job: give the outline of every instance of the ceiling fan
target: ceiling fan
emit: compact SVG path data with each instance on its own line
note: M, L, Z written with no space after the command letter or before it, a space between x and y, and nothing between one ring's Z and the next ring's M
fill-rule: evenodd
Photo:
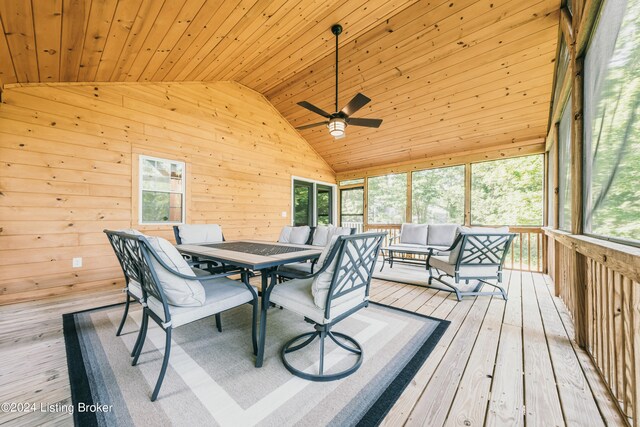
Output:
M349 117L356 112L372 100L359 92L342 110L338 110L338 38L343 29L341 25L336 24L331 27L332 32L336 38L336 64L335 68L336 78L335 90L336 94L336 102L335 104L336 112L330 114L323 110L306 101L298 102L297 104L307 109L328 119L327 121L297 127L296 129L301 130L324 125L328 126L330 134L336 139L345 137L345 132L347 125L359 126L377 128L381 125L383 119L357 118Z

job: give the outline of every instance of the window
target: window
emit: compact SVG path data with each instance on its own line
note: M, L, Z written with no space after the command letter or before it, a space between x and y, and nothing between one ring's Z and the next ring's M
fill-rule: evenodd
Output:
M483 225L504 225L537 226L542 225L543 213L543 155L538 155L529 156L472 164L471 213L472 224Z
M359 178L357 179L356 179L340 181L339 185L342 186L355 185L360 184L364 184L364 178Z
M185 166L183 162L140 156L140 206L139 219L141 224L158 223L183 223L185 218L185 181L184 176Z
M640 191L637 186L640 181L640 58L640 0L607 0L605 4L585 58L585 145L584 149L585 159L585 232L640 244Z
M301 179L293 179L293 186L292 202L293 210L293 226L307 226L326 225L334 223L335 218L334 209L334 196L335 186Z
M406 216L407 190L407 177L406 173L402 173L368 178L368 192L367 196L368 200L368 224L400 224L405 222Z
M412 217L414 223L426 223L430 224L445 223L455 223L460 224L464 223L465 166L448 167L426 170L412 173Z
M572 123L571 118L571 98L570 96L564 109L559 125L559 181L558 185L559 197L558 201L559 205L559 221L558 228L567 231L571 231L571 127Z
M357 232L363 232L364 208L364 190L362 186L357 188L343 189L340 191L341 199L341 210L340 214L341 220L341 226L346 227L356 228Z

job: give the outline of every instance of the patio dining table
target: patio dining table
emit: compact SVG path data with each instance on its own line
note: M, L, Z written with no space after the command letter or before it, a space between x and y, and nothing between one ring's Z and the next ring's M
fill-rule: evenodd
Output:
M259 271L261 275L262 306L260 322L258 352L256 359L256 367L261 367L263 363L266 331L266 313L269 307L269 295L271 290L276 284L276 270L279 266L290 263L318 259L324 248L316 246L269 242L252 240L240 240L216 243L176 245L176 247L181 253L197 257L202 261L211 260L253 271Z

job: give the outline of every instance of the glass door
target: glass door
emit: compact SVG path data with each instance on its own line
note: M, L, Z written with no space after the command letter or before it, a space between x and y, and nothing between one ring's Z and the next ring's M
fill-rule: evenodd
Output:
M354 188L342 189L340 193L340 209L341 227L347 227L356 228L357 233L363 232L364 206L364 187L356 187Z
M293 191L294 214L293 217L294 226L302 226L306 225L311 226L313 225L313 183L298 180L294 180Z
M333 188L327 185L317 184L316 187L316 211L317 225L327 225L332 223L333 213Z

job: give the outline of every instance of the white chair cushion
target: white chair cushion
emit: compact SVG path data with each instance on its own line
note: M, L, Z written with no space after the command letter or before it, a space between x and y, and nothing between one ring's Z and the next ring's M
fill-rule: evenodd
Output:
M455 224L433 224L429 226L428 238L427 241L429 246L445 246L450 247L453 243L455 239L456 235L456 231L458 230L459 226Z
M334 236L347 235L351 235L351 233L352 229L349 227L335 227L333 232L332 237Z
M403 223L401 229L400 238L399 242L402 244L411 244L426 245L429 228L428 224L419 224Z
M285 226L282 230L278 239L278 242L283 243L301 244L305 244L309 238L310 230L310 226L301 226L297 227Z
M317 226L314 231L312 242L312 245L317 246L326 246L330 241L335 229L334 225L330 225L326 226Z
M325 312L324 308L319 308L314 301L314 296L312 292L313 279L295 279L284 283L276 285L273 290L270 297L270 302L287 309L295 312L312 320L317 323L322 324L329 323L336 317L341 315L364 301L364 288L359 292L353 292L344 296L333 302L330 312L330 318L325 320Z
M338 259L337 254L332 261L331 265L327 266L327 269L314 277L312 285L312 291L313 299L317 307L321 309L324 309L326 305L326 300ZM318 265L316 271L321 271L327 258L340 236L333 236L331 240L330 244L326 245L318 260Z
M184 279L175 275L166 269L151 255L151 262L152 262L166 298L169 303L176 306L202 306L205 302L206 296L202 284L196 279L196 275L186 261L174 246L165 239L158 237L147 236L147 240L152 247L167 266L180 273L185 275L194 277L194 280Z
M412 244L395 244L389 246L385 248L391 251L406 252L411 252L429 254L429 247L424 245Z
M458 234L466 234L470 233L475 234L505 234L509 232L508 226L499 227L495 228L487 227L473 227L459 226L457 229L456 238ZM455 264L460 252L461 248L461 242L449 253L449 262Z
M299 244L303 245L308 241L310 233L310 226L300 226L298 227L293 227L290 234L289 239L289 243L295 244Z
M233 308L253 300L253 295L243 283L226 278L219 278L204 281L205 300L203 305L195 307L183 307L169 306L172 327L177 327L212 315ZM148 306L164 323L165 320L162 302L153 297L149 297Z
M496 278L498 273L498 266L491 266L473 265L471 266L461 266L459 272L458 272L461 279L467 278ZM455 262L450 264L448 256L432 256L429 262L431 266L453 277L455 276Z
M129 292L139 300L143 300L143 294L141 286L138 282L134 280L130 280L127 288Z
M178 226L179 235L183 245L184 244L211 243L222 242L223 238L221 227L216 224L186 224Z
M289 226L285 226L281 231L280 235L278 239L278 242L283 243L289 243L289 238L293 227Z
M294 263L286 264L278 268L278 272L289 272L307 274L311 274L312 268L312 262L298 262ZM316 271L317 269L320 267L316 267Z

